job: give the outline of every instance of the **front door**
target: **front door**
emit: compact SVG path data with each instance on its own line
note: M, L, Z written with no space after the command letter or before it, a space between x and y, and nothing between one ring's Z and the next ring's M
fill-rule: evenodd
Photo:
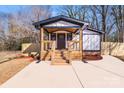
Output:
M65 34L58 34L57 37L57 49L65 49Z

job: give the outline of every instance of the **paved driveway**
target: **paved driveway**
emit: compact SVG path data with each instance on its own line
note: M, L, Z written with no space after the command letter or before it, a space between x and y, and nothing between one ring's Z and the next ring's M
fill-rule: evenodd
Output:
M72 66L70 65L62 65L64 66L59 65L57 66L51 65L47 62L41 62L36 64L35 62L33 63L32 63L21 71L12 78L3 84L1 87L15 87L13 88L18 87L25 88L29 87L33 88L32 87L36 88L43 87L51 88L52 87L64 87L62 88L71 87L82 87L75 74L73 71Z
M91 87L89 88L98 87L96 88L100 87L102 88L105 87L103 88L118 87L124 87L124 62L123 62L120 60L114 57L110 56L103 56L103 59L98 61L86 61L89 63L76 62L78 63L74 62L73 61L73 66L75 69L81 81L85 88L86 87Z
M103 56L103 59L98 61L86 61L89 63L84 63L80 61L74 62L72 62L72 65L50 65L49 62L43 62L36 64L35 62L31 64L25 68L20 72L13 77L2 85L1 87L53 87L57 88L58 87L63 88L76 87L80 88L81 87L91 87L89 88L96 87L101 87L101 88L105 87L109 88L110 87L124 87L124 63L120 60L114 57L110 56Z

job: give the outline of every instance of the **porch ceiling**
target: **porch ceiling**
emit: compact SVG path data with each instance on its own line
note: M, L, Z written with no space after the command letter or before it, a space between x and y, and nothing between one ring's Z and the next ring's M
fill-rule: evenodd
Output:
M65 31L73 33L77 31L79 29L77 28L44 28L45 30L51 33L53 32L60 31Z

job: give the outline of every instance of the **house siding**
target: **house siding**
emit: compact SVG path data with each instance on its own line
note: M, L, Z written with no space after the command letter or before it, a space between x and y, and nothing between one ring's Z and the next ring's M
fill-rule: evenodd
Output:
M100 38L101 38L101 35L96 32L94 32L89 30L85 30L83 31L83 49L84 51L92 51L93 52L93 51L100 51L101 48L100 48L101 47L101 39ZM77 40L77 41L79 40L79 34L78 34L73 38L73 40ZM79 46L79 45L78 46ZM75 46L76 47L76 46ZM79 47L78 48L79 48Z

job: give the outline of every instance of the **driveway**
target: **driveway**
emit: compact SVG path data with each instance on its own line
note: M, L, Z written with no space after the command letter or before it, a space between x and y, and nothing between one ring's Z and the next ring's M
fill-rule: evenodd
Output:
M55 66L57 65L50 65L49 62L44 62L36 63L34 62L32 63L25 68L20 72L18 73L12 78L3 84L1 87L8 87L21 88L19 87L24 88L41 88L39 87L46 88L44 87L49 88L53 87L52 88L60 87L64 88L69 87L82 87L75 74L73 71L72 66L70 65L62 65L64 66L59 65Z
M82 88L80 87L88 88L92 88L97 87L95 88L102 87L100 88L120 87L124 87L124 62L114 57L110 56L103 56L103 59L98 61L86 61L89 63L84 63L80 61L72 62L72 65L50 65L49 62L41 62L37 64L34 62L32 63L21 71L22 72L17 73L17 74L2 85L1 87L19 87L23 88L28 87L42 87L40 88L44 87L64 88L70 88L68 87L75 88Z
M73 62L73 65L72 65L77 73L79 78L80 78L81 81L84 86L84 87L91 88L95 88L93 87L100 88L98 87L103 88L124 87L124 62L123 62L120 60L114 57L110 56L103 56L103 59L98 61L87 61L88 63L77 62Z

